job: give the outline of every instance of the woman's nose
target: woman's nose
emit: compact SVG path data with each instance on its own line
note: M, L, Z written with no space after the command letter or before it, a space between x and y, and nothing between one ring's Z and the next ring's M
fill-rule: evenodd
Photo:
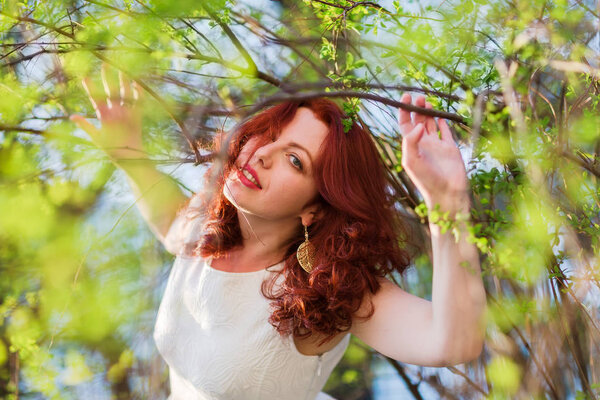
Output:
M272 142L259 147L255 152L254 155L257 164L264 168L271 168L273 148Z

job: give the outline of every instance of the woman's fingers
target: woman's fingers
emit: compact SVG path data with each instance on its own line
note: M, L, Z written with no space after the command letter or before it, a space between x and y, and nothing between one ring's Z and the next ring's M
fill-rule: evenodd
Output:
M452 140L452 136L446 123L443 120L443 130L441 125L439 129L434 117L426 115L416 112L412 113L401 108L399 110L399 121L400 133L404 136L410 135L417 125L422 124L424 128L422 133L431 134L437 134L438 130L442 131L442 140L445 136ZM414 100L414 105L421 108L434 109L431 103L427 102L425 96L420 95ZM409 93L405 93L401 98L401 102L407 104L412 104L412 99Z
M109 66L104 62L101 67L101 80L104 91L97 87L89 77L83 78L82 84L97 115L98 119L102 119L102 110L111 109L115 106L126 106L138 100L140 96L140 91L138 86L130 81L120 69L118 72L118 88L115 80L111 78Z
M82 79L82 85L89 98L90 102L96 113L98 119L102 118L101 117L101 113L100 110L98 106L99 101L98 100L95 96L95 92L93 88L93 84L90 78L86 77Z
M404 136L402 142L402 157L401 164L405 169L410 170L412 167L413 160L418 156L419 152L418 148L418 144L424 134L425 130L424 124L420 123L408 134Z
M440 128L441 134L441 139L446 141L453 142L453 137L449 127L445 119L438 119L438 124Z
M400 132L403 135L407 135L411 131L414 126L411 119L411 113L401 108L399 108L398 120L399 124ZM400 101L406 104L412 104L412 99L409 93L404 93Z
M403 136L408 134L419 124L423 124L426 132L430 134L437 132L437 127L434 118L417 112L412 112L399 108L399 124L400 132ZM414 100L414 105L418 107L432 109L432 105L428 102L426 100L425 96L420 95ZM401 98L401 102L407 104L412 104L412 99L409 93L405 93Z
M130 103L132 100L132 90L128 80L125 77L122 71L120 69L118 75L119 75L120 93L120 105L123 106L126 104Z
M117 98L116 92L111 86L109 79L109 75L108 66L106 63L102 63L101 70L101 77L102 83L107 97L107 105L109 109L113 107L112 101Z
M434 117L428 116L426 116L425 119L426 128L426 132L430 134L436 134L438 129L437 128L436 123ZM433 107L431 103L427 102L424 107L428 109L433 109Z
M134 101L138 101L141 99L142 95L142 89L139 84L135 81L132 81L132 92Z
M427 117L425 115L417 113L414 113L414 117L413 117L415 126L416 125L420 123L421 123L425 124L426 120ZM414 105L418 107L424 108L426 105L426 101L424 96L421 95L417 97L417 98Z

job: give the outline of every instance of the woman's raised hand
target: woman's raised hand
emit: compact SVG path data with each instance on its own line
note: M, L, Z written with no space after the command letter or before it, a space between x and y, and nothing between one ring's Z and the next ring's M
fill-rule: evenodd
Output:
M436 123L435 118L399 109L399 125L402 136L402 166L423 196L426 204L430 208L439 203L443 211L458 211L464 209L465 201L469 203L467 194L468 184L466 172L460 152L454 141L450 130L445 120L441 119ZM413 104L419 107L432 108L431 104L426 102L424 96L418 96ZM412 99L409 94L404 94L400 101L411 105ZM437 131L442 132L439 137Z
M102 64L101 75L104 92L94 86L90 78L85 78L82 82L84 88L96 113L97 117L101 124L99 130L82 116L73 114L70 118L79 127L88 133L95 144L102 149L115 161L126 159L135 159L144 158L142 147L142 124L141 112L139 104L140 90L135 82L130 83L119 70L119 88L115 88L111 83L107 64Z

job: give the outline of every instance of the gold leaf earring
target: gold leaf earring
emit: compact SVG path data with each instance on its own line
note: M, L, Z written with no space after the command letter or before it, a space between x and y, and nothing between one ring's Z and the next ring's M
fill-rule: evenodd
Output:
M301 243L297 250L297 258L299 263L304 270L308 273L310 273L314 267L315 249L314 245L309 241L308 234L307 226L305 224L304 228L305 232L305 242Z

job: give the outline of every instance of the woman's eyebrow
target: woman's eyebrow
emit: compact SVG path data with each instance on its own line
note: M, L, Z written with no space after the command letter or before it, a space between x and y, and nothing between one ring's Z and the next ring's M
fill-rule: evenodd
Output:
M294 147L298 148L304 152L305 152L311 164L312 164L312 158L310 153L306 148L299 144L294 142L291 142L287 144L290 147Z

